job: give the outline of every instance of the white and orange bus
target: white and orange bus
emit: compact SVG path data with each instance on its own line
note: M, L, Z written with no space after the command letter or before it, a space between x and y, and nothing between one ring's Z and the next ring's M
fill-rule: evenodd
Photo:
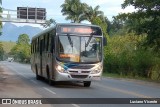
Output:
M91 85L91 81L94 80L100 80L102 74L103 68L103 47L105 43L106 45L106 38L103 37L102 31L100 27L95 25L79 24L75 24L71 23L69 24L57 24L53 27L47 29L33 37L31 43L31 67L32 71L36 74L36 78L37 80L41 78L42 77L46 78L49 82L49 84L52 84L52 82L61 81L72 81L83 82L85 87L89 87Z

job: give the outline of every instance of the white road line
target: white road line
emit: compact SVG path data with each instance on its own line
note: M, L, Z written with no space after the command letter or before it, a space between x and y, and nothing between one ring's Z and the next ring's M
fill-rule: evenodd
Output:
M53 94L57 94L51 90L47 88L43 87L43 88Z
M36 81L32 80L29 80L36 84L38 84Z
M24 75L20 73L17 73L27 79L30 79Z
M75 104L70 104L73 105L75 107L81 107L79 105Z
M24 75L23 74L16 71L17 70L12 67L8 67L19 75L23 76L24 78L29 79L29 78Z

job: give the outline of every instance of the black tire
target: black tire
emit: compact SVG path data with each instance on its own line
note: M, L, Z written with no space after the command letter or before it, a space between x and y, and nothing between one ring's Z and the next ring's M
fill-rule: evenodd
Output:
M84 87L90 87L91 83L91 81L84 81Z
M47 80L49 85L52 86L53 84L52 80L50 78L49 69L47 67Z
M39 80L41 79L39 78L41 78L38 74L37 66L35 66L36 72L36 79Z
M51 87L53 85L52 82L52 81L49 77L48 79L48 83Z

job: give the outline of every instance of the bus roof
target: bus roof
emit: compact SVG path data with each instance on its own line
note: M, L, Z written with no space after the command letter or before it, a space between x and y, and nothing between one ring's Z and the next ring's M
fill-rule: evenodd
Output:
M53 26L49 28L48 28L41 32L32 37L32 40L31 41L39 36L48 32L58 27L58 26L67 25L73 25L77 26L75 25L80 26L89 26L98 27L100 26L90 24L86 24L78 23L58 23Z
M88 26L93 26L98 27L100 26L90 24L78 23L57 23L57 25L75 25Z

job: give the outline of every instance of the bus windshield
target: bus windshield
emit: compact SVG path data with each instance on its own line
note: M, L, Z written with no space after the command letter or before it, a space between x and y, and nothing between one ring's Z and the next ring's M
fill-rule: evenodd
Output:
M57 42L58 40L57 48L58 52L57 50L57 56L59 60L66 62L76 62L87 63L91 63L98 62L102 60L102 39L101 37L87 36L65 36L59 35L57 39L58 39Z

